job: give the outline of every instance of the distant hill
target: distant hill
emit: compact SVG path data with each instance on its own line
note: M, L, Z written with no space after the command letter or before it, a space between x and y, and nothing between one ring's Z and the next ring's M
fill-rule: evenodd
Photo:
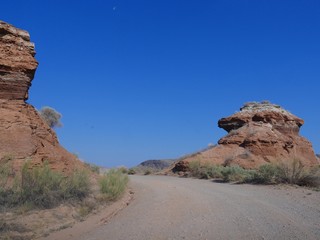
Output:
M214 145L210 145L210 146L183 156L176 159L153 160L148 160L141 163L135 167L133 168L136 173L141 174L145 174L146 172L155 173L161 172L162 170L169 169L175 163L186 158L191 157L189 156L194 156L215 147Z
M135 173L140 174L152 173L156 173L161 171L165 169L170 167L176 160L177 159L165 159L163 160L149 160L142 162L138 165L137 166L132 168L133 170L134 168Z
M174 159L170 159L168 160L148 160L141 163L137 166L139 167L139 166L147 168L151 168L155 170L162 170L169 167L170 165L174 163L175 160Z

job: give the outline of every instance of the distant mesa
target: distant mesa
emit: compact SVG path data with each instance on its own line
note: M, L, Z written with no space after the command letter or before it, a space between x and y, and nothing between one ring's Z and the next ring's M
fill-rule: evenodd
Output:
M28 99L28 91L35 74L38 64L35 58L35 51L34 44L30 41L30 37L28 32L17 28L0 20L0 161L11 161L13 165L14 170L18 171L22 164L29 158L33 166L41 164L47 160L51 168L64 172L69 172L82 164L76 157L68 152L60 146L55 133L42 119L34 107L24 101Z
M134 167L133 168L135 173L140 174L144 174L145 172L160 173L162 170L170 168L174 163L177 160L175 159L165 159L161 160L149 160L141 162L140 164Z
M146 168L150 168L156 171L159 171L167 168L174 163L175 160L168 159L170 160L148 160L143 162L138 165L138 167Z
M300 127L304 124L303 120L277 105L266 102L250 102L241 107L240 111L228 117L220 119L217 125L229 133L220 139L217 146L184 158L175 164L173 172L187 171L189 162L197 160L225 166L232 165L238 165L247 169L255 169L264 164L296 159L300 160L305 166L312 166L320 163L313 150L312 145L307 139L299 135Z

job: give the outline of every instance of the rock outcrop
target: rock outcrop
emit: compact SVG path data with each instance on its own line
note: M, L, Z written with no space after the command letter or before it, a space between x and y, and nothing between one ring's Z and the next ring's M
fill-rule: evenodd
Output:
M77 160L75 156L60 146L55 133L43 120L33 106L29 105L25 101L28 97L28 90L35 73L38 64L34 57L35 53L34 45L30 40L28 32L18 29L7 23L0 21L0 163L6 161L11 161L15 171L19 171L22 164L29 159L33 166L41 164L47 160L51 168L67 173L78 167L82 166L81 162Z
M16 28L0 20L0 99L26 100L28 97L28 90L35 73L38 64L34 57L35 53L34 44L30 40L28 32Z
M227 166L228 165L238 165L244 168L251 169L257 168L261 165L269 163L277 163L280 161L289 161L295 159L300 161L307 166L311 166L319 164L310 142L299 134L300 127L304 124L304 121L277 105L266 102L258 103L246 103L240 110L240 111L228 117L219 120L218 125L229 133L226 136L220 139L217 146L192 156L183 159L176 164L173 171L188 171L188 162L196 160Z

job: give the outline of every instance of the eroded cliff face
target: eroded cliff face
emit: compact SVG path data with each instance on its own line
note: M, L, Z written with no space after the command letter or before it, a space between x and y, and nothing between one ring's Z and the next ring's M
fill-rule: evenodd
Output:
M14 170L19 171L20 167L26 160L30 160L33 166L41 164L47 160L51 168L67 173L78 167L81 167L82 163L74 156L61 147L58 141L55 133L43 120L33 106L29 105L25 101L28 97L28 91L34 76L38 64L34 57L35 53L34 44L30 41L30 37L28 33L0 20L0 162L11 161L13 166Z
M0 20L0 99L26 100L28 97L28 90L35 73L38 64L34 57L35 53L34 44L30 40L28 32L16 28Z
M297 159L307 166L312 166L319 163L316 157L310 142L299 134L300 127L304 124L303 120L294 115L277 105L269 103L248 103L240 109L240 111L228 117L220 119L218 123L219 127L224 129L229 133L219 140L217 146L208 150L182 160L175 167L175 171L186 171L188 167L188 162L196 160L210 162L222 165L238 165L245 168L252 169L257 168L261 165L269 163L276 163L280 161L287 161Z

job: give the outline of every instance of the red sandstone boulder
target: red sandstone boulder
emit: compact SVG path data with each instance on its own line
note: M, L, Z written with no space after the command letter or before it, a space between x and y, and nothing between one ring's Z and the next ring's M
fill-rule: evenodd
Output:
M305 166L311 166L319 164L310 142L299 134L300 127L303 125L304 121L279 106L264 102L266 103L248 103L236 113L229 117L220 119L218 123L219 127L224 129L229 133L219 140L217 146L192 156L184 158L175 165L173 171L186 171L188 168L188 162L197 160L226 166L229 165L238 165L244 168L253 169L257 168L261 165L269 163L274 163L296 159L300 160Z
M68 152L60 146L55 133L43 120L35 109L24 101L28 98L28 90L38 64L34 57L35 53L34 44L30 42L29 34L26 31L18 29L4 22L0 21L0 162L11 160L14 170L18 171L23 163L29 159L33 166L41 164L47 160L51 168L67 173L83 165L74 155Z

